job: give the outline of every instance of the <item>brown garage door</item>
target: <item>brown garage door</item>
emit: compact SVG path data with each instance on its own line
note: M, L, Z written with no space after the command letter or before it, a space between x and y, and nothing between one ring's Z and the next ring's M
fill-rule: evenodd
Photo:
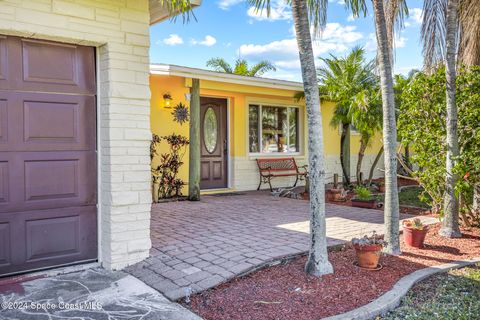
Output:
M97 253L96 201L97 180L96 175L96 112L95 55L94 48L4 36L0 36L0 275L3 275L75 262L96 259Z

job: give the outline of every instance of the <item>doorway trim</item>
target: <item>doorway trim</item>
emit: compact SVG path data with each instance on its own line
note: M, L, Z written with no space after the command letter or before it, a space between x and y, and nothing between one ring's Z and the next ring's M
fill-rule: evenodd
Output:
M205 189L200 189L200 191L209 192L227 190L232 188L232 176L233 170L232 172L231 149L231 134L230 130L231 126L231 117L230 119L231 111L231 98L227 96L215 95L206 95L200 94L200 98L211 98L222 99L226 100L226 112L227 110L226 118L227 116L226 126L227 136L226 134L228 151L227 154L227 187L223 188Z

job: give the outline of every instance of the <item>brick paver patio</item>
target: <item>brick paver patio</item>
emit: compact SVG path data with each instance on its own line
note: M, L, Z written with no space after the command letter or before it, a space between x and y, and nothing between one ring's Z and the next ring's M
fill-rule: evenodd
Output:
M230 195L203 196L201 202L173 202L154 205L152 211L151 234L152 244L151 257L133 266L129 267L125 270L173 300L184 297L187 291L197 292L205 290L266 263L286 256L299 254L308 250L309 240L309 221L307 201L273 197L268 192L249 192ZM329 245L336 245L373 231L383 232L383 212L379 211L327 204L327 233ZM411 216L402 215L402 220Z

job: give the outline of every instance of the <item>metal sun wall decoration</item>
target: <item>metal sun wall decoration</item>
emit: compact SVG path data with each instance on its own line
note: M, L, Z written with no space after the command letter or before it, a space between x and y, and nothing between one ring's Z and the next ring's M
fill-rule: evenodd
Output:
M175 122L179 123L181 125L184 123L189 121L189 113L188 109L184 104L180 102L180 103L176 105L173 109L172 113L171 113L173 117Z

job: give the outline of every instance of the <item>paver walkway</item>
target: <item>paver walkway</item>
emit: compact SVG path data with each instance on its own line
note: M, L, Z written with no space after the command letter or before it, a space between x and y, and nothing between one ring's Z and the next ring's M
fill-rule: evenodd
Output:
M151 235L153 247L150 258L126 269L130 273L162 293L173 301L183 297L191 291L196 292L205 290L265 263L279 258L308 251L309 241L309 205L307 201L273 197L268 192L246 192L232 195L223 195L203 196L201 202L173 202L154 205L152 211ZM326 204L328 245L340 244L373 231L383 232L383 211L373 210ZM402 219L412 217L403 214Z

